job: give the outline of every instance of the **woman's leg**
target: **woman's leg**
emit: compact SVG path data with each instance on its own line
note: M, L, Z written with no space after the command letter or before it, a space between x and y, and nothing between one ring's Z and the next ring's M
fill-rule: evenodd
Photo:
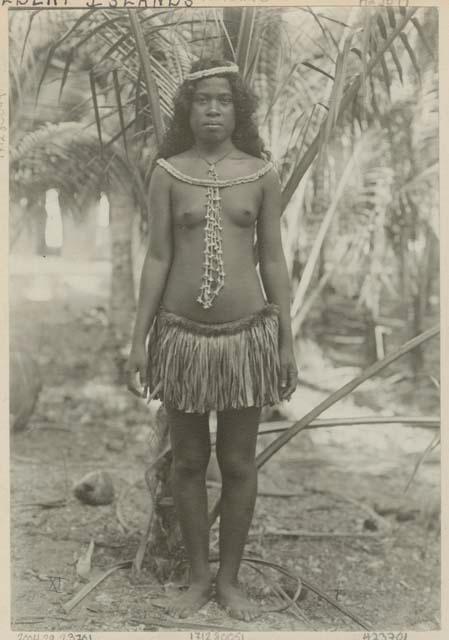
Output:
M208 559L209 553L209 532L207 506L207 495L205 477L211 450L208 419L208 414L195 414L167 409L173 458L171 473L172 493L186 551L190 564L190 585L187 591L174 601L169 609L172 614L183 618L195 612L210 599L212 583Z
M216 578L217 600L235 617L246 620L253 619L258 612L238 586L237 577L242 556L253 514L257 491L257 470L255 462L255 455L260 414L260 409L255 407L218 412L217 439L217 458L222 476L222 489L220 519L220 565Z

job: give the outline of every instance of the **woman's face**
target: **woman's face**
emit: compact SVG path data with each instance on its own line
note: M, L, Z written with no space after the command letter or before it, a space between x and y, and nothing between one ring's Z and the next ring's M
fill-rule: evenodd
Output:
M230 138L235 128L235 115L232 91L229 82L226 78L212 77L198 81L195 88L190 113L190 125L195 140L218 143Z

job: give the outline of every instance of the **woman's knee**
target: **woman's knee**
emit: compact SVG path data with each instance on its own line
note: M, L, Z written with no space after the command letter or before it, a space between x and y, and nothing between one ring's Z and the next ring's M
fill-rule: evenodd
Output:
M171 446L172 446L172 472L178 476L185 477L205 473L208 465L211 451L210 439L207 416L203 415L186 413L169 409L167 412L169 421Z
M217 451L217 458L223 480L227 480L242 481L253 475L256 471L256 466L254 457L242 455L241 452L226 453L225 455L221 454Z
M208 466L210 455L210 448L208 452L204 450L201 454L189 452L177 452L172 459L172 470L175 476L185 478L201 475L205 475Z

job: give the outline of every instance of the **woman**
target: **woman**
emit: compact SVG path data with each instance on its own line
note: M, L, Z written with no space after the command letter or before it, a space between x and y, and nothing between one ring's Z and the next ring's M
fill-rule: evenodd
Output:
M220 524L220 564L215 579L215 598L234 617L250 621L258 612L239 586L237 576L255 504L257 485L255 453L261 407L291 397L297 382L290 321L288 277L280 237L280 183L272 164L263 158L263 146L252 118L257 103L241 80L237 66L222 60L204 60L195 64L177 94L173 119L152 175L149 194L152 225L147 255L144 263L131 353L128 362L129 388L136 393L135 375L154 392L155 388L167 411L173 457L172 492L190 565L190 586L171 604L170 613L183 618L195 612L212 597L212 579L208 562L209 534L205 476L210 454L208 413L217 410L216 454L222 477ZM259 247L260 279L257 272L253 252L255 230Z

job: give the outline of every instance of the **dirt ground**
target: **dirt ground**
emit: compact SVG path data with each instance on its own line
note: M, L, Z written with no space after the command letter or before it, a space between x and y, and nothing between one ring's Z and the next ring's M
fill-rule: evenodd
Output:
M179 584L157 584L144 569L142 580L133 583L128 567L114 572L67 614L61 606L85 585L76 572L77 559L94 539L91 576L135 556L149 498L143 477L153 411L123 389L114 386L106 341L107 271L90 265L89 269L33 275L18 267L11 275L11 334L16 343L32 352L40 365L44 385L27 430L11 435L11 503L12 629L17 630L49 630L120 631L202 629L355 631L362 628L347 613L370 629L430 630L439 628L440 590L439 448L432 452L420 468L407 493L403 492L419 455L433 437L434 432L399 425L338 427L301 433L272 458L260 472L258 501L245 555L279 564L304 581L298 607L276 612L281 602L274 592L278 585L293 597L297 584L291 579L261 565L265 578L248 565L242 567L241 578L263 613L251 624L232 620L212 601L195 616L181 622L169 619L163 607ZM349 398L323 416L438 413L438 405L427 398L420 408L419 394L409 386L402 394L381 382L365 386L362 395ZM331 365L318 360L312 344L303 348L302 384L286 410L288 418L299 417L327 395L319 388L320 376L327 381L325 387L339 386L339 379ZM107 470L113 478L116 498L111 505L93 507L81 503L73 494L72 485L90 470ZM263 449L276 435L260 435L258 448ZM216 527L211 534L211 553L218 551ZM210 487L211 500L218 496L216 485ZM386 402L378 409L382 392ZM323 594L344 610L325 600Z

